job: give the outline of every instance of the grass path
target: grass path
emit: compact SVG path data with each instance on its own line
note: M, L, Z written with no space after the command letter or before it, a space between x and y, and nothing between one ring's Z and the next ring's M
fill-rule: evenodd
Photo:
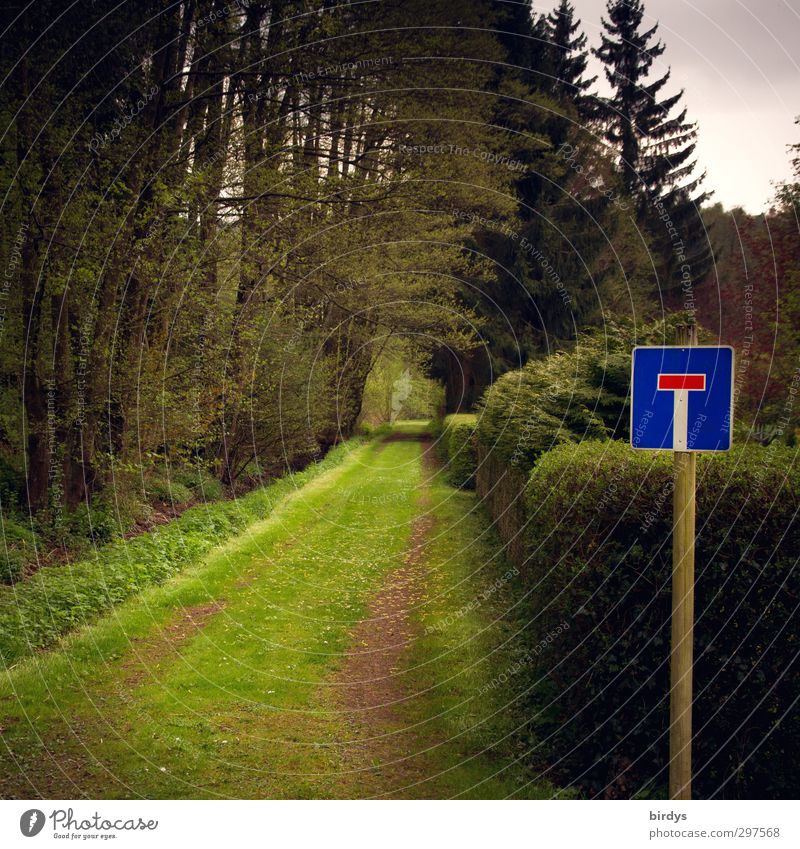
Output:
M518 766L508 736L517 723L491 679L504 659L504 623L496 620L509 572L473 496L450 488L436 471L418 427L406 426L399 435L355 450L346 461L289 497L271 516L160 587L148 589L96 623L9 671L0 682L0 797L279 798L509 796L524 786L526 796L550 796L553 790Z

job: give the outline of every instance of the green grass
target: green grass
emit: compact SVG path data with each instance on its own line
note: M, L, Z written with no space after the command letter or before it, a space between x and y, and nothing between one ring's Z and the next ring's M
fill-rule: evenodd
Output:
M243 531L247 526L268 515L288 496L319 475L341 463L359 444L355 440L335 448L320 464L313 464L302 472L284 477L237 500L205 503L189 510L167 525L128 540L120 540L95 548L91 555L72 564L43 567L28 580L11 586L0 586L0 664L11 667L21 658L50 645L73 629L96 619L99 615L150 585L161 583L222 542Z
M538 777L522 760L532 740L515 698L517 688L499 680L500 675L513 680L519 654L518 623L514 614L514 600L520 593L521 574L502 555L501 545L474 493L452 488L443 470L433 479L431 513L436 521L426 553L429 576L426 603L418 612L420 636L409 659L414 689L425 696L408 708L408 719L423 723L432 737L448 741L437 751L440 772L438 783L449 788L448 796L467 798L501 798L518 795L522 798L550 798L564 793Z
M445 417L444 420L445 427L463 425L473 425L477 424L478 418L477 414L461 413L463 414L450 414Z
M398 419L392 424L391 431L396 434L403 434L409 436L421 437L427 433L428 429L428 423L420 420L404 420Z
M54 649L22 660L0 680L0 797L319 798L379 795L385 771L365 772L340 745L354 733L331 702L332 683L353 629L389 572L404 561L414 519L420 514L420 442L406 439L362 446L276 505L268 517L183 567L181 572L130 597L93 624L75 630ZM497 662L485 659L504 632L492 622L494 599L461 617L448 632L424 631L431 618L446 619L483 587L488 574L475 569L496 549L496 539L482 536L487 520L475 511L474 496L455 491L437 478L431 490L437 524L429 546L431 569L419 639L407 658L409 677L422 692L403 707L404 719L419 729L422 743L432 735L440 742L424 755L427 782L407 789L405 796L508 796L520 789L528 774L514 763L507 739L509 719L494 709L500 694L486 688ZM424 424L402 422L395 429L409 436L422 434ZM551 795L550 787L536 784L525 795ZM192 628L189 613L202 625Z

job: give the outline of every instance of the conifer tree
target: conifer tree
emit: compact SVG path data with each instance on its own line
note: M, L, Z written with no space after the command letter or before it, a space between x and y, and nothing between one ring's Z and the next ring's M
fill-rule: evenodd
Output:
M587 91L596 80L596 76L589 78L585 77L588 61L587 39L581 28L581 21L575 19L575 10L573 4L567 0L561 0L558 6L545 18L547 37L551 45L551 60L554 83L564 98L573 98L580 114L584 117L589 117L593 112L593 99L587 97Z
M699 213L699 207L709 195L698 191L704 177L695 175L696 124L686 121L686 108L681 108L682 90L671 96L662 94L670 79L670 70L654 80L649 79L653 64L664 53L665 47L656 37L658 23L648 29L642 26L644 10L641 0L609 0L600 47L593 51L606 66L605 73L614 93L600 104L605 139L618 153L623 182L630 195L638 200L642 217L651 224L656 252L661 255L665 285L691 286L705 275L711 262L711 252Z

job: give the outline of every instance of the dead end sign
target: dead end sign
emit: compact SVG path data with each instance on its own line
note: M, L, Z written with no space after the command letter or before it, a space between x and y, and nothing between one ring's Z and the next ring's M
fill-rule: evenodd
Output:
M684 451L725 451L730 449L733 415L734 355L730 346L705 346L685 347L675 346L653 347L635 347L632 356L631 443L633 448Z

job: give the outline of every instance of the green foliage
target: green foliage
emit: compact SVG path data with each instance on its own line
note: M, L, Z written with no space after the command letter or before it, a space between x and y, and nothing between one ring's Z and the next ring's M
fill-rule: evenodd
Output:
M797 208L800 204L800 142L796 142L788 146L792 156L793 178L779 183L777 187L776 199L782 211L788 212ZM800 126L800 116L796 116L794 124Z
M424 376L424 359L418 350L399 340L390 340L384 347L371 369L365 384L359 420L360 424L378 425L383 422L393 422L399 419L427 419L441 407L443 391L440 384Z
M373 438L388 435L392 430L392 426L387 421L376 425L372 425L367 422L362 422L359 427L360 432L366 437Z
M98 615L149 585L160 583L248 525L269 515L279 501L323 471L340 463L354 446L353 441L337 446L320 464L313 464L301 473L286 476L239 499L195 506L169 524L127 540L116 541L95 550L92 555L70 566L45 566L29 579L13 588L0 589L0 656L6 665L36 650L47 646L72 629L95 619Z
M598 98L605 139L620 156L619 168L628 194L637 201L639 223L649 225L652 245L658 259L661 289L679 289L702 279L713 263L711 247L698 210L710 195L699 190L705 175L696 173L695 151L698 126L686 120L686 108L681 106L682 90L668 96L664 90L670 78L670 71L655 79L650 76L654 64L666 48L655 36L659 25L651 26L644 21L644 7L641 0L609 0L599 48L592 52L605 64L605 76L613 92L609 98Z
M703 210L703 220L714 247L714 267L700 287L672 299L672 303L691 300L699 323L715 330L720 342L734 346L737 356L734 398L736 417L746 430L753 428L759 440L772 438L775 431L783 431L779 436L787 436L800 426L800 406L794 401L800 380L797 368L800 358L800 253L798 249L797 209L779 204L764 214L752 215L741 209L726 209L717 204ZM753 317L743 322L742 315Z
M221 483L208 469L198 464L193 466L184 466L170 470L170 478L173 483L181 486L190 492L192 500L214 501L223 497L224 491Z
M120 535L121 529L118 523L113 504L100 497L95 497L89 506L84 501L71 511L61 513L56 527L49 529L49 535L57 539L61 547L65 548L69 545L77 549L84 547L88 541L94 544L103 544Z
M479 443L503 462L519 470L528 471L543 452L562 444L601 438L627 438L629 430L629 389L632 346L649 344L672 344L672 327L681 321L681 315L675 314L666 320L638 326L628 321L609 319L602 331L591 331L580 336L572 349L531 361L522 368L504 375L485 394L481 403L477 433Z
M582 118L591 117L593 111L590 105L590 98L585 95L597 78L585 78L588 61L587 38L581 27L581 21L575 19L575 8L569 0L560 0L560 2L546 18L546 29L548 40L552 46L549 57L554 81L553 85L559 89L566 100L574 100Z
M474 489L477 466L477 445L476 432L477 416L469 414L453 414L445 418L437 439L440 455L446 464L448 482L461 489Z
M7 462L4 458L0 457L0 507L5 512L16 507L19 495L24 488L24 477L20 471Z
M0 540L0 583L11 584L16 582L22 577L26 563L35 556L36 537L34 533L20 521L10 516L4 516L2 523L2 540Z
M530 669L532 714L538 714L539 735L548 740L549 756L563 780L581 784L590 794L629 796L651 785L663 787L668 759L668 699L671 579L672 462L670 453L636 452L619 441L588 441L578 445L565 445L544 454L533 469L526 489L528 558L523 567L530 591L527 601L535 639L561 621L570 624L546 662ZM800 545L800 475L797 452L775 444L766 448L743 447L724 455L698 455L694 700L694 790L699 797L795 798L798 786L794 765L800 757L800 716L795 701L800 684L796 558Z
M452 281L462 262L445 223L455 195L502 204L509 171L486 160L500 144L491 121L492 63L504 56L490 23L498 12L472 0L456 10L442 0L414 0L387 8L342 4L322 15L280 15L272 4L235 3L221 16L213 0L181 0L167 13L150 0L133 9L63 9L58 2L43 0L35 10L23 10L5 34L0 112L4 132L0 176L5 211L0 226L0 261L9 284L0 335L0 454L27 460L29 511L68 513L112 487L112 467L137 463L149 497L178 506L204 497L190 482L149 468L169 457L170 471L199 458L229 487L244 490L265 473L300 467L355 430L367 377L383 349L405 339L412 391L403 403L390 391L379 412L393 417L432 414L440 388L424 377L420 366L436 345L468 346L474 334L469 315L459 308ZM410 151L416 142L451 142L457 137L465 153L431 156ZM410 15L420 26L397 42ZM65 47L79 41L82 49L66 58ZM392 115L392 125L372 121L377 115ZM295 98L310 115L301 121ZM458 19L461 30L440 25ZM270 85L282 94L263 97ZM431 82L441 95L429 98Z
M122 468L118 471L116 499L104 494L95 495L89 504L82 500L74 509L41 514L27 521L19 511L3 511L4 537L4 550L0 551L0 582L13 583L37 566L36 555L38 548L40 556L56 550L81 558L92 546L103 545L119 537L141 523L147 524L154 512L151 503L142 499L147 497L161 508L166 505L181 506L193 501L220 500L224 495L221 483L203 467L181 467L172 473L160 466L149 475L145 494L134 485L134 476Z
M147 498L165 504L180 505L191 501L193 497L192 490L170 474L168 470L158 469L148 475L145 486Z
M445 421L445 417L434 417L427 423L426 432L431 439L438 445L441 436L444 431ZM444 457L444 452L441 446L439 446L439 454Z
M21 578L25 567L25 557L21 552L13 548L5 548L0 554L0 583L9 584L13 584Z

